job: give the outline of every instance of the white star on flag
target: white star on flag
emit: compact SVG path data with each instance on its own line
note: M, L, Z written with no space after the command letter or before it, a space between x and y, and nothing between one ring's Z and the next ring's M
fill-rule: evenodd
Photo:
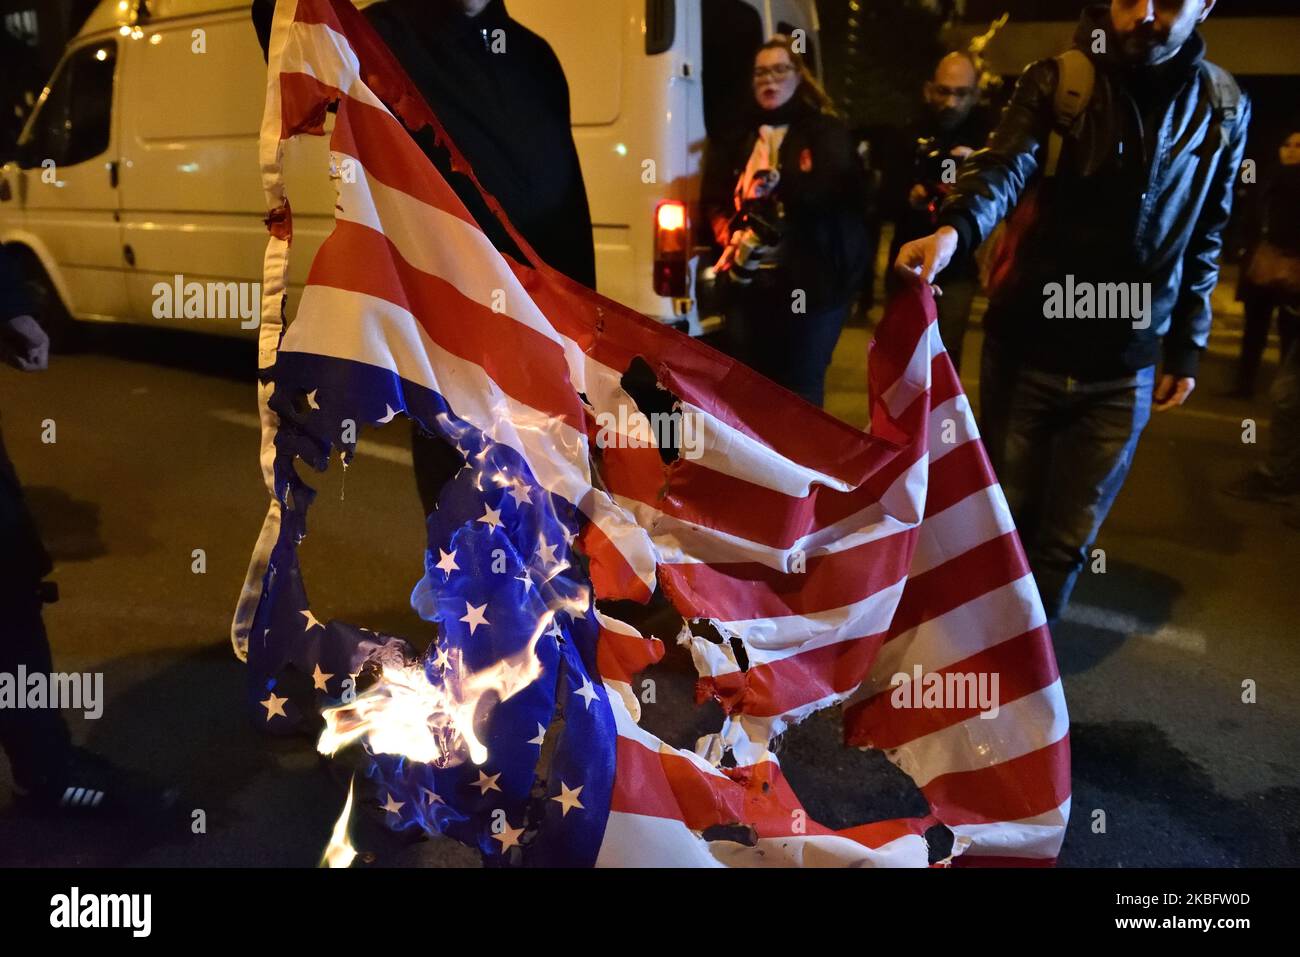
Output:
M485 504L485 514L476 520L485 523L494 529L501 525L500 510L494 510Z
M585 809L579 798L580 793L585 785L580 785L575 789L571 789L561 780L562 793L558 796L554 796L550 799L562 805L562 817L567 817L567 813L573 809Z
M377 424L386 424L392 421L398 412L386 403L386 411L385 415L377 420Z
M541 746L544 742L546 730L539 722L537 726L538 730L537 735L526 743Z
M598 692L594 688L588 678L584 676L582 687L574 693L584 698L586 710L589 710L592 700L599 700Z
M271 692L268 698L260 703L267 709L267 721L276 716L288 717L283 709L283 705L289 700L287 697L281 698Z
M329 673L323 673L318 662L315 667L312 675L315 689L328 692L326 682L334 675Z
M492 790L501 791L501 789L496 782L500 775L500 773L489 776L480 769L479 776L479 780L473 785L479 787L482 796Z
M397 802L390 793L388 794L386 803L380 807L388 813L398 815L405 802Z
M475 633L476 629L479 625L486 625L491 624L487 620L484 615L486 604L476 607L472 606L468 601L466 603L467 611L466 615L458 619L469 624L471 636Z
M544 564L554 563L558 561L555 556L555 550L559 545L549 545L544 538L540 538L540 547L536 553Z
M529 487L520 482L513 485L508 493L515 501L517 505L531 504L531 493Z
M315 617L309 609L299 612L306 619L305 631L309 631L315 628L320 628L324 627Z
M513 828L509 826L508 820L502 828L501 833L493 835L495 839L502 843L501 852L503 853L512 847L519 846L519 838L523 833L523 828Z
M456 570L460 570L455 561L456 549L449 553L439 548L440 560L436 565L438 569L443 570L448 578L451 572Z

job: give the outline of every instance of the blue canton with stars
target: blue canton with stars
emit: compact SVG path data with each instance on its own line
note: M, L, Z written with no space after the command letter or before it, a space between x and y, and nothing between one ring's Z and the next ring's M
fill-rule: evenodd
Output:
M280 417L273 474L282 516L249 639L248 662L258 722L275 733L301 731L319 708L338 704L353 687L365 692L367 665L419 662L428 681L439 687L507 661L521 665L540 626L535 649L541 675L505 701L490 692L478 707L473 730L486 749L486 761L477 766L462 747L445 766L415 762L401 755L365 752L370 794L358 783L358 800L372 800L391 828L445 834L482 851L486 863L587 867L595 862L608 815L615 763L615 724L596 667L597 627L585 565L572 546L584 518L572 503L543 491L518 453L454 416L441 396L375 366L310 354L281 352L267 377L275 383L270 406ZM306 514L316 493L297 475L295 457L322 471L336 446L351 454L360 426L391 422L400 411L456 446L466 464L441 490L438 508L428 518L424 575L412 591L412 606L437 629L437 637L421 655L404 639L312 615L296 549L307 533Z

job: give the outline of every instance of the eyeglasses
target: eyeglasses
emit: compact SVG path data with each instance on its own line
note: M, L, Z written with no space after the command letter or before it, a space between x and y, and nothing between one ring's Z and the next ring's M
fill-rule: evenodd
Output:
M779 80L783 79L795 72L795 66L788 64L781 64L776 66L766 68L762 67L753 69L753 75L754 80L761 81L770 77Z

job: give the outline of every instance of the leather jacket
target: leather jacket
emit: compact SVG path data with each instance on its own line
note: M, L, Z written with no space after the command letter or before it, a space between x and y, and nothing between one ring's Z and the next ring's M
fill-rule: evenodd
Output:
M1009 279L993 293L985 323L988 333L1029 365L1086 379L1119 378L1156 363L1163 340L1165 373L1194 377L1212 323L1210 296L1218 280L1218 259L1244 149L1250 113L1249 100L1240 93L1234 111L1217 109L1200 35L1194 33L1172 59L1155 67L1129 68L1121 61L1106 7L1085 9L1074 42L1095 64L1095 87L1074 131L1066 135L1057 174L1049 179L1039 175L1056 115L1054 100L1058 71L1055 59L1036 62L1025 70L988 146L969 157L940 216L940 224L954 227L960 236L959 255L980 244L1033 186L1036 208L1017 249ZM1151 284L1146 327L1128 317L1081 319L1045 318L1047 284L1064 284L1071 282ZM1105 32L1104 53L1096 53L1098 30Z

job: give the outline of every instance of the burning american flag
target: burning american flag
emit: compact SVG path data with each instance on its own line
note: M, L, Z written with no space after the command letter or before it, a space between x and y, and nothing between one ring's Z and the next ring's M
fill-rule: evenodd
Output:
M894 301L869 353L871 431L857 432L713 350L577 285L539 261L490 197L484 198L533 266L499 253L407 131L430 125L460 171L473 174L381 41L347 0L279 0L274 24L260 159L270 212L261 331L262 467L272 498L232 629L236 651L247 660L256 712L270 730L293 729L306 710L325 714L324 753L357 741L389 824L447 834L481 850L489 861L549 865L929 865L925 831L942 823L954 833L953 864L1051 864L1062 842L1069 806L1068 718L1039 596L956 375L938 336L931 297L919 289ZM294 470L295 458L323 470L335 446L350 456L358 430L403 414L456 445L465 462L429 518L425 571L411 602L438 634L425 653L400 638L313 616L296 556L313 493ZM844 705L846 745L882 749L918 786L932 813L833 831L808 818L769 745L789 726L831 705ZM658 588L687 623L681 636L699 672L699 694L716 698L727 718L692 751L673 748L641 727L635 676L663 656L664 646L595 604L598 599L649 599ZM293 323L281 319L293 222L280 164L286 140L323 133L328 106L337 103L331 158L357 175L337 178L336 225L315 259ZM640 358L683 416L697 423L695 455L672 454L638 416L623 374ZM993 675L993 707L896 686L899 673L950 690L966 675Z

